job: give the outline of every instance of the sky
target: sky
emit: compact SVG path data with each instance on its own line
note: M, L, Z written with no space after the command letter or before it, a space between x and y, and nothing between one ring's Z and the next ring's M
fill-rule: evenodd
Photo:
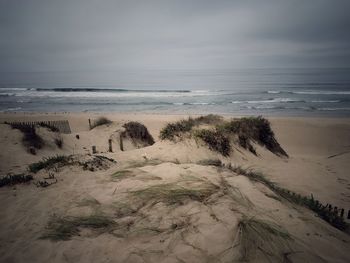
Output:
M142 0L138 1L96 0L0 0L0 71L1 75L28 72L104 72L114 72L122 70L185 70L255 68L322 67L350 67L350 0L244 0L240 1L228 0Z

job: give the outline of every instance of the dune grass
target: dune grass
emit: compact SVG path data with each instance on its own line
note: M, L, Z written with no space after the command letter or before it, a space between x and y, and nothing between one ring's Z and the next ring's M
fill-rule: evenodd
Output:
M102 116L103 117L100 117L93 121L91 125L90 130L94 129L96 127L108 124L110 124L113 122L107 118Z
M199 138L205 142L211 150L221 153L224 156L229 156L230 154L231 148L230 141L228 137L222 133L216 130L201 129L195 131L194 134L195 137Z
M160 139L165 140L165 139L172 140L184 133L189 132L193 129L192 128L201 124L211 124L213 125L218 123L222 121L222 117L218 115L211 114L209 115L202 116L195 118L190 117L187 119L182 120L172 123L168 123L160 132Z
M182 204L186 200L192 200L202 202L214 193L217 189L216 185L210 184L202 184L201 187L188 187L181 186L175 183L169 183L167 184L163 184L151 186L144 189L139 190L131 192L133 196L143 201L150 201L163 202L170 205L177 204Z
M36 149L41 149L44 145L44 140L37 134L36 129L34 125L30 125L13 123L14 124L10 124L11 128L20 130L23 134L22 142L25 147L27 148L30 153L35 154L36 154L35 148Z
M137 122L128 122L123 125L124 129L125 127L125 131L122 135L124 138L127 135L132 139L134 143L141 142L146 144L147 145L153 145L155 142L152 136L149 132L146 126L141 123Z
M132 171L128 170L121 170L116 172L111 175L112 179L117 181L132 177L136 176L135 175Z
M63 145L63 138L62 137L58 137L54 139L54 141L57 147L61 149L62 149Z
M258 251L262 252L265 256L271 259L270 257L276 257L283 258L284 250L288 249L288 241L292 239L290 235L283 229L279 226L274 223L252 218L248 218L244 217L240 221L238 225L239 241L240 252L241 256L240 261L249 261L255 258Z
M211 166L222 167L223 165L220 159L202 159L204 160L199 160L197 163L197 164L207 166Z
M94 214L89 216L69 217L52 217L47 226L46 233L40 237L43 239L49 239L55 241L64 240L68 240L75 236L79 235L81 228L86 228L95 230L99 233L109 232L116 224L112 219L106 216Z
M288 157L288 155L276 140L274 133L271 128L270 122L266 119L260 116L256 117L246 117L238 119L233 119L229 121L224 121L223 118L217 115L209 115L196 118L190 118L167 124L160 132L160 139L174 140L184 134L193 132L194 135L206 142L210 149L219 152L225 156L228 156L231 148L231 139L237 143L243 148L248 150L257 156L257 153L252 143L252 141L264 147L276 155L281 156ZM206 129L194 130L194 128L202 124L206 124L214 126L213 129Z
M17 184L26 183L34 179L32 175L16 174L9 174L5 176L0 178L0 187L7 186L15 185Z
M51 168L55 165L58 164L63 165L67 164L71 161L71 157L69 156L61 155L57 155L55 156L44 158L40 161L35 163L33 163L28 166L28 170L33 173L37 173L39 171L43 169L47 169Z
M309 196L303 196L294 192L278 186L276 183L272 182L265 177L262 173L254 171L237 166L229 166L228 168L232 171L238 174L243 175L247 177L251 180L264 184L266 186L276 194L292 203L294 203L306 207L311 210L315 212L318 216L329 223L333 226L341 230L346 230L349 226L342 217L332 210L330 210L328 205L324 205L320 202L314 198L312 194Z
M288 157L288 155L276 140L274 133L271 128L270 122L266 119L260 116L256 117L246 117L238 119L232 119L231 121L227 122L217 125L217 129L225 133L230 133L234 134L238 136L240 145L244 148L248 149L254 153L255 151L250 142L253 141L265 147L270 151L276 155Z

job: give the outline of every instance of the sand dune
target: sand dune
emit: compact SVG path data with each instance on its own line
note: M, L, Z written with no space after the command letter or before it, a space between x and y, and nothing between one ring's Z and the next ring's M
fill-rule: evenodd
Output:
M45 145L34 155L29 153L22 143L22 133L0 123L0 170L1 174L26 172L28 165L39 161L45 157L58 155L73 156L62 165L58 163L33 174L33 182L46 181L55 183L47 187L38 187L32 183L1 187L0 193L3 204L0 214L0 242L1 262L241 262L347 262L349 257L350 239L348 233L336 228L320 218L312 211L303 206L288 201L262 182L255 181L233 169L229 165L262 171L265 177L279 186L305 196L312 195L322 202L348 209L350 202L349 156L350 152L350 120L343 119L274 118L270 120L278 141L290 158L280 157L255 143L257 156L237 145L233 145L230 155L226 157L209 149L204 142L189 136L177 141L159 140L159 132L167 123L187 117L178 115L105 114L0 114L0 121L19 120L69 120L73 134L61 134L64 143L61 149L54 142L55 134L44 128L38 128L37 133L45 140ZM124 129L122 125L129 121L139 121L145 125L155 140L154 145L138 148L129 139L123 140L125 151L120 151L120 134ZM89 130L88 119L94 119L102 115L108 117L112 123ZM209 160L220 160L223 165L208 165ZM108 139L112 140L113 152L108 152ZM92 155L92 145L97 147L98 154Z

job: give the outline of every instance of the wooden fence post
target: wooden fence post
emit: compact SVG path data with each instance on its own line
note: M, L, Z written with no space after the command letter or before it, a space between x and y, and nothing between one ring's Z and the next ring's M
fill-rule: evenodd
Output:
M92 146L92 153L95 154L97 153L96 146Z
M343 218L344 216L344 209L341 209L340 216L341 217Z
M109 146L109 152L113 152L112 147L112 139L110 139L108 140Z
M347 219L350 219L350 209L348 212Z
M89 124L89 128L91 131L91 119L88 119Z
M123 146L122 134L120 132L120 138L119 136L120 141L119 139L120 146L120 150L123 151L124 151Z

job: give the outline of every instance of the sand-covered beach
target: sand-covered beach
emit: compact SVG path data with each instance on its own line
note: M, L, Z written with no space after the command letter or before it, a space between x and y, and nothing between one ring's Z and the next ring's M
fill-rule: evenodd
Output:
M12 184L0 187L2 205L0 220L0 246L1 262L237 262L241 261L260 262L347 262L350 255L349 229L344 229L321 218L321 207L330 204L340 210L344 208L343 224L350 223L346 216L350 205L350 176L349 172L350 136L350 118L314 118L278 117L268 118L275 138L264 145L258 139L242 137L226 132L232 116L226 115L222 118L202 119L197 115L190 116L196 120L187 132L177 134L171 139L159 136L168 123L175 123L183 119L188 119L188 115L93 113L1 113L0 118L0 176L22 174L34 177L28 183ZM51 130L47 127L35 126L35 132L42 140L41 147L31 151L23 140L24 133L3 122L68 120L71 132L67 134ZM146 127L154 142L133 139L123 126L130 122L139 122ZM218 132L214 144L206 143L205 130L213 131L223 126L231 147L227 150ZM66 156L61 161L41 167L34 165L48 157ZM103 115L112 122L90 129L88 118L93 122ZM109 153L109 139L113 145ZM96 153L92 154L92 146L96 147Z

